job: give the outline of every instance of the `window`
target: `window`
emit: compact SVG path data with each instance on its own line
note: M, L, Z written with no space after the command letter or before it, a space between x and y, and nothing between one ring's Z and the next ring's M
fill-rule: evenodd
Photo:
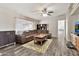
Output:
M20 33L24 31L34 30L33 29L33 22L27 20L21 19L16 19L16 32L20 31Z

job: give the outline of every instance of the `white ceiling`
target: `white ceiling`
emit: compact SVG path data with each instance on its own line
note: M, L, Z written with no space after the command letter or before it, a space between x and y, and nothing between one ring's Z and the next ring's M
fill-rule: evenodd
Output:
M41 14L36 11L36 10L42 10L43 8L45 8L45 7L48 8L48 10L51 10L55 12L52 14L52 16L48 16L48 17L55 17L55 16L58 16L60 15L66 13L67 10L69 6L69 4L68 3L5 3L5 4L0 4L0 7L6 7L6 8L9 8L17 12L17 13L24 15L24 16L28 16L29 17L40 20L43 19L44 17L40 15ZM35 12L36 11L36 12Z

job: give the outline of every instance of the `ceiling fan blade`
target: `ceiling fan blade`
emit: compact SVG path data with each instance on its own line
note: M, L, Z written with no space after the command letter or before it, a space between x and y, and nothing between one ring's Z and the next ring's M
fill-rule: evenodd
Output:
M48 13L47 15L51 16L52 15Z
M53 11L49 11L48 13L53 13Z

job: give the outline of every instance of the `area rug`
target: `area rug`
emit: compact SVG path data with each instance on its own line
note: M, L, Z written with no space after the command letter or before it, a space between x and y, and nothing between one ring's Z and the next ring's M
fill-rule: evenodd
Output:
M40 45L34 44L34 40L30 42L23 45L22 44L23 47L31 49L36 51L40 53L45 53L47 50L52 41L52 39L48 39L43 45Z

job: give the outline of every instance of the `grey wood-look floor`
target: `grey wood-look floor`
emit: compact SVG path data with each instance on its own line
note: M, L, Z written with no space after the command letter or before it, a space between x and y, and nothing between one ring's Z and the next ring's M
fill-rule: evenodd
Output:
M22 47L24 46L18 45L14 46L14 45L3 48L0 49L0 55L3 56L78 56L78 52L75 50L67 48L65 43L64 41L64 45L61 44L58 39L51 39L53 40L48 49L46 52L47 53L41 54L43 53L39 53L33 50L26 48Z

